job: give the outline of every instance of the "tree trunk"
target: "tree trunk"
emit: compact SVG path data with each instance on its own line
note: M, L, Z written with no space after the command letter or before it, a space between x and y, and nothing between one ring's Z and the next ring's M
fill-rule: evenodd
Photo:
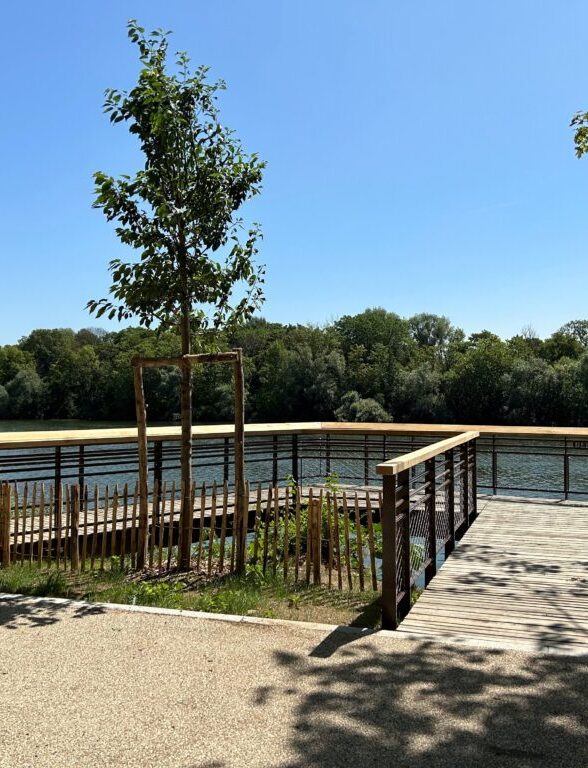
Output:
M180 569L190 569L192 537L193 513L191 500L192 478L192 385L191 368L189 364L184 364L181 369L181 479L182 495L178 552L178 565ZM182 312L181 325L181 333L182 355L190 354L191 350L190 335L190 323L189 308L184 307Z

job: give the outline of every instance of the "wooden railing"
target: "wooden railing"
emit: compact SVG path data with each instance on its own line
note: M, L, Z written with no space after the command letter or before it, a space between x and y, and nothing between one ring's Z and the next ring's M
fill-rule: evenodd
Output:
M476 447L477 431L469 431L379 464L376 471L383 476L383 502L381 512L382 536L382 628L394 629L410 609L414 590L426 586L436 573L439 559L445 559L477 515Z

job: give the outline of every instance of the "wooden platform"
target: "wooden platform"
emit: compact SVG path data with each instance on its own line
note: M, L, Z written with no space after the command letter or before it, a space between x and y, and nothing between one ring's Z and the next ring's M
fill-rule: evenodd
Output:
M588 505L491 499L479 499L480 515L400 625L397 633L420 638L555 653L588 654Z

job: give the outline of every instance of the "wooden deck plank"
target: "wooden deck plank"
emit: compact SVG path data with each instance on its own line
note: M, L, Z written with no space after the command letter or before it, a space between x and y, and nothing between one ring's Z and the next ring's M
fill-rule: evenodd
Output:
M588 653L588 509L569 505L523 502L485 497L479 504L480 514L454 552L443 565L398 629L398 634L461 643L477 643L551 652Z

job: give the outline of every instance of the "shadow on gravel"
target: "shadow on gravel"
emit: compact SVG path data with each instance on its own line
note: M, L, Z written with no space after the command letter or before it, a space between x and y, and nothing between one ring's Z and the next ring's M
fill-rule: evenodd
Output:
M90 605L74 605L56 600L26 596L1 596L0 601L0 629L20 629L28 627L43 627L53 625L63 617L65 612L75 618L83 618L87 616L103 613L103 607Z
M391 639L389 648L365 639L356 647L344 633L338 641L334 632L308 656L281 652L275 655L277 663L288 670L290 680L299 681L294 720L288 739L300 758L288 764L289 768L332 768L345 765L405 768L549 768L585 768L588 763L588 664L585 659L514 654L497 650L454 648L428 643L415 643L410 651L395 649ZM266 694L258 705L271 698Z

